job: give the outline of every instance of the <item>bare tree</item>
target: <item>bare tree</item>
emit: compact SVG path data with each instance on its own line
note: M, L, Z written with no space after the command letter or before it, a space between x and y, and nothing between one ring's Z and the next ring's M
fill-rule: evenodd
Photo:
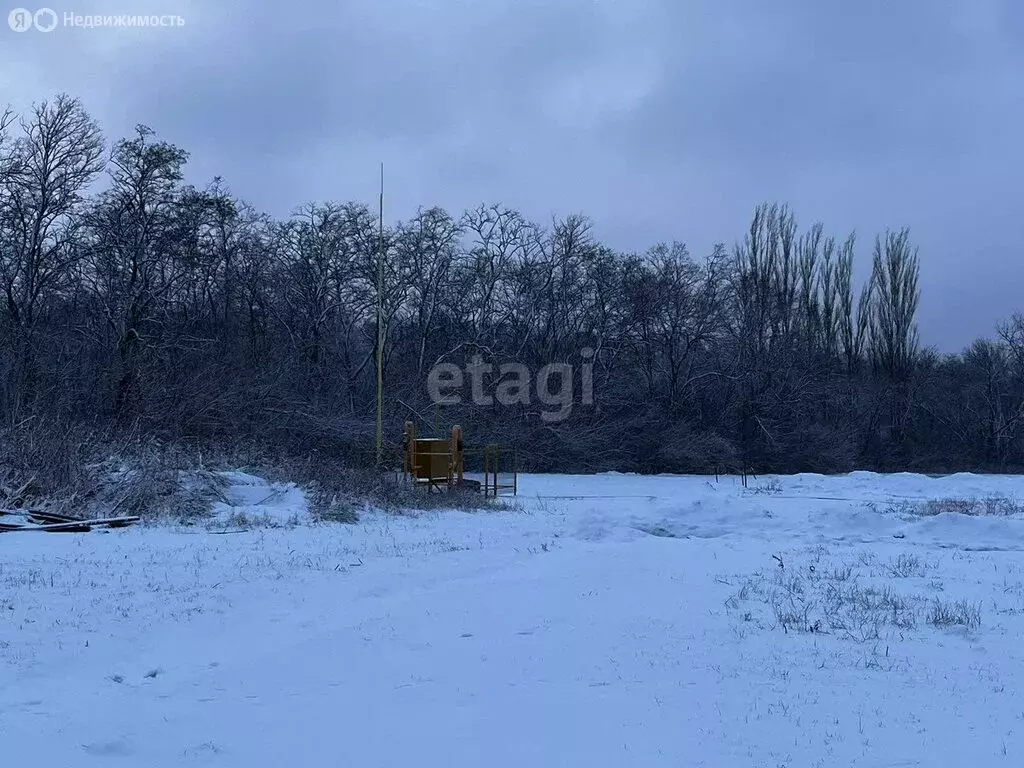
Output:
M918 355L918 336L915 318L919 300L918 278L919 266L917 251L910 245L909 231L904 229L898 232L887 232L884 241L877 237L873 258L871 320L870 331L871 353L875 366L885 375L888 385L889 412L888 425L893 444L899 449L903 448L907 437L906 430L912 407L912 383Z
M121 414L139 393L137 388L142 357L160 329L155 324L158 314L178 283L188 275L187 265L175 248L176 218L182 198L179 187L188 155L182 149L155 139L152 129L139 125L134 138L118 141L111 154L109 170L111 188L102 195L90 218L93 241L90 247L90 287L101 309L104 323L114 341L119 369L114 396L114 411Z
M18 380L10 388L7 403L0 407L12 414L35 397L38 375L35 345L40 314L47 299L62 289L82 252L75 245L85 189L101 168L102 138L99 128L77 100L63 95L33 107L30 116L20 122L21 132L8 150L0 143L0 289L3 293L7 318L15 346L12 351ZM10 121L9 111L0 118L0 140Z
M419 211L413 219L400 227L396 235L396 256L410 287L407 301L411 320L415 329L414 348L417 378L425 376L428 346L438 325L440 310L445 302L451 306L454 298L451 292L453 273L459 257L459 240L463 232L462 224L454 220L442 209L433 208Z

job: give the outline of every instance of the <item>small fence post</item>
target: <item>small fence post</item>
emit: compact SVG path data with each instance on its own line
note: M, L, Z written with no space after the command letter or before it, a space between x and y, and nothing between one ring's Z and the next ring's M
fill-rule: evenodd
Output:
M494 492L494 497L497 498L499 494L499 477L500 449L498 446L494 446L495 457L494 466L494 482L493 486Z

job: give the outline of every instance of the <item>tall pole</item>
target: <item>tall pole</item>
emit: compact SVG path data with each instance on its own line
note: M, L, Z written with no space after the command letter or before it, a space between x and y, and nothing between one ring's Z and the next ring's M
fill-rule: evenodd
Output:
M377 331L377 411L376 434L376 462L379 468L382 461L383 447L383 358L384 334L382 312L383 273L384 251L383 205L384 191L383 162L380 167L379 222L377 265L376 317Z

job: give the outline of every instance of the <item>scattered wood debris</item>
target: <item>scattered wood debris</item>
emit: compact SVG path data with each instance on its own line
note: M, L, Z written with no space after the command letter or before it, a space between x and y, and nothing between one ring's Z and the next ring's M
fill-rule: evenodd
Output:
M30 531L38 531L56 533L71 533L88 532L95 528L120 528L139 522L141 518L137 516L124 516L82 520L54 513L28 509L0 509L0 533Z
M88 532L95 528L114 528L123 527L139 522L140 517L134 516L107 517L92 519L81 519L67 514L55 512L39 500L37 494L33 492L34 477L25 482L12 488L0 481L0 533L28 531L59 532ZM65 500L65 504L70 503L72 508L74 497L70 500ZM119 504L115 504L109 511L113 513Z

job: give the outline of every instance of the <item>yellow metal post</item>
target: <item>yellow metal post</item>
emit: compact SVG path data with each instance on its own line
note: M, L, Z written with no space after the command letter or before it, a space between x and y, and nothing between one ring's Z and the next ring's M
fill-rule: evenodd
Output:
M404 479L415 478L416 457L415 454L416 441L415 436L415 424L411 421L406 421L405 426L403 440L403 449L404 454L403 459L403 469Z
M376 362L377 374L377 411L376 434L376 463L378 467L381 465L383 449L383 343L384 334L383 330L382 304L384 247L383 222L383 163L381 163L380 170L379 221L377 264L376 318L377 328L377 358Z
M453 425L451 435L451 449L452 463L456 485L461 486L463 481L464 471L464 457L462 439L462 431L460 425Z

